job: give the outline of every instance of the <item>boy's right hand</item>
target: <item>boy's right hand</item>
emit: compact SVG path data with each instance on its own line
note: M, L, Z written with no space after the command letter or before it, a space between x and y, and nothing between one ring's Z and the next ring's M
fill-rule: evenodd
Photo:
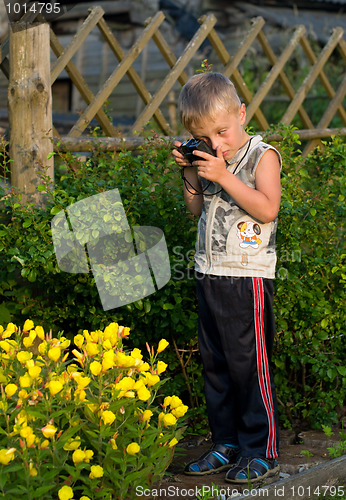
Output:
M177 164L181 167L190 167L192 166L190 162L183 156L184 155L177 150L179 149L174 149L173 148L172 153ZM174 145L177 148L181 146L181 142L175 140Z

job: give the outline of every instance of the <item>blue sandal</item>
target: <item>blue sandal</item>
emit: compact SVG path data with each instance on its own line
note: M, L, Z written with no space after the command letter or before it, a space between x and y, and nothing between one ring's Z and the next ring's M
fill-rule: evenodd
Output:
M280 468L276 459L256 458L241 457L238 461L226 474L225 480L232 483L241 484L247 484L249 483L254 484L262 481L277 474Z
M184 473L188 475L204 475L217 473L229 468L234 464L239 453L239 448L234 446L230 446L219 444L214 444L210 449L196 460L190 462L185 466Z

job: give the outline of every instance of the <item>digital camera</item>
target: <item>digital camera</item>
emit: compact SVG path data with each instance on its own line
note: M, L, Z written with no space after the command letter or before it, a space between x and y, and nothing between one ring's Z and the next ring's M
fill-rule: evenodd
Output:
M198 156L193 154L193 150L197 150L208 153L211 155L216 156L215 150L208 146L208 145L204 140L194 139L193 138L183 142L180 147L176 149L183 154L185 159L191 163L197 159L198 159Z

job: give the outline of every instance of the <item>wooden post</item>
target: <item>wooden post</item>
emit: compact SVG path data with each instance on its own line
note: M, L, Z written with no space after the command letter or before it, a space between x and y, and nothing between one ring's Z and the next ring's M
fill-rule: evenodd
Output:
M50 42L49 25L45 23L38 23L28 24L19 22L10 24L10 78L8 92L10 137L11 179L12 186L18 189L22 196L22 202L33 202L38 205L44 204L45 195L35 188L43 182L39 174L42 173L49 176L53 182L54 176L54 168L53 157L47 159L48 155L53 152L52 131L52 107L50 65Z

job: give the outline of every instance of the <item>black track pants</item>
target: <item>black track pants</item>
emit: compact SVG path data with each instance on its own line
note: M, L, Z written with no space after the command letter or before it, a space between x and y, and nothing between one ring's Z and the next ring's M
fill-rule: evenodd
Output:
M199 345L204 371L205 392L209 422L214 443L236 444L240 446L242 456L274 458L278 456L278 421L276 395L270 365L275 329L272 307L273 293L273 280L258 278L239 278L210 276L197 273L197 291L199 307Z

